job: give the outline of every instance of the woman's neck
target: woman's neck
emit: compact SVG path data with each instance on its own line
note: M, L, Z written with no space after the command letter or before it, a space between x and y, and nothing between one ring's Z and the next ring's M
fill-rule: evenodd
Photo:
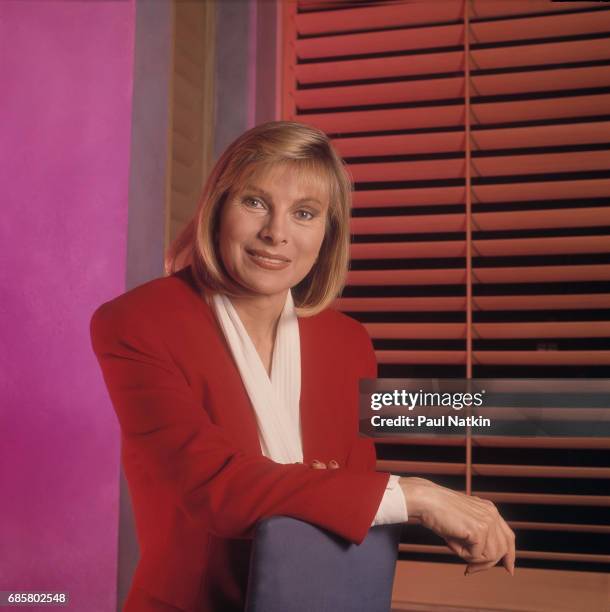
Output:
M249 297L229 298L239 316L247 332L255 345L274 345L278 322L286 302L287 292L282 295Z

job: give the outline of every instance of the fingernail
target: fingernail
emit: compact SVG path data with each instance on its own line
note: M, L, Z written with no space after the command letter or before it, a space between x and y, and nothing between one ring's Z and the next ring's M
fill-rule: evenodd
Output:
M329 463L329 467L334 468L338 468L339 466L338 462L334 460L331 460Z

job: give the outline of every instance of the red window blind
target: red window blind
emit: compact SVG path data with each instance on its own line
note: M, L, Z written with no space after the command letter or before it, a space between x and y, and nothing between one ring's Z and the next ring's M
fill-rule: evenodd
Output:
M283 117L315 125L328 133L347 163L355 183L351 263L348 285L336 306L364 323L375 343L380 377L610 377L610 6L596 2L553 2L546 0L484 0L357 2L303 0L283 3ZM519 561L523 566L607 570L610 563L610 438L513 438L468 436L464 439L436 437L384 440L378 444L379 466L404 474L433 474L436 481L494 500L518 533ZM408 528L401 544L402 557L449 560L446 548L427 534ZM581 410L573 418L598 419L600 412Z

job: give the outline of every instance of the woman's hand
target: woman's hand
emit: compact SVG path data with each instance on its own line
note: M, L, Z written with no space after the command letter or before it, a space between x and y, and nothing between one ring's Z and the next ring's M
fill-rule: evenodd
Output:
M333 459L333 460L329 461L328 465L322 462L317 460L313 460L311 464L310 464L313 469L335 469L339 468L339 465L337 461Z
M514 576L515 550L515 535L502 518L492 502L477 497L469 496L435 484L429 480L413 477L399 479L406 499L408 514L419 519L423 525L442 537L446 542L449 548L468 563L465 574L470 574L493 567L500 559L509 573Z

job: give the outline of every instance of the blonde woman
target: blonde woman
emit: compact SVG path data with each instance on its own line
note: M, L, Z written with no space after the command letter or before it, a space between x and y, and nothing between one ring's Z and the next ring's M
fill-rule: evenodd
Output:
M324 528L356 544L363 540L372 524L403 522L414 516L442 536L473 572L503 562L512 574L514 563L514 536L491 503L448 490L421 478L401 478L376 471L373 442L358 436L358 380L376 377L376 361L370 339L361 324L328 307L343 288L348 262L351 185L343 164L322 132L295 122L271 122L244 133L219 159L209 178L195 216L175 242L167 257L167 277L148 282L100 306L91 319L92 342L122 429L122 458L133 502L141 555L125 611L174 610L231 612L243 609L252 533L259 520L274 515L291 516Z

